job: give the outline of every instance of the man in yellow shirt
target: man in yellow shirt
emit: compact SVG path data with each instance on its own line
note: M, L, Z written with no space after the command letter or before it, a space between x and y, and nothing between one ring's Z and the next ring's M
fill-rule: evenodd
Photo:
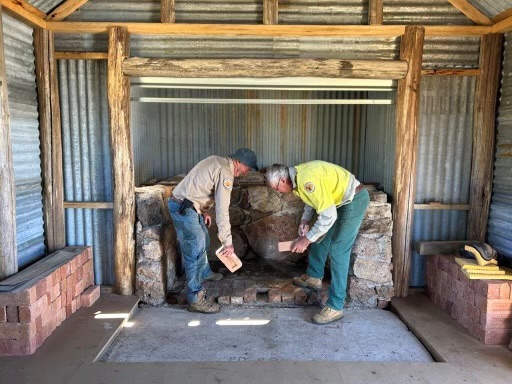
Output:
M193 312L212 313L218 312L220 308L218 304L207 300L201 283L205 280L219 280L224 276L212 272L207 259L206 252L210 243L207 228L210 224L212 219L208 212L215 203L216 211L216 222L218 229L218 237L224 247L222 254L228 256L234 254L229 216L230 197L235 177L245 175L252 168L257 170L257 161L255 153L251 150L246 148L241 148L229 157L211 156L199 162L175 188L168 202L168 208L174 224L183 258L187 283L187 298L190 305L188 309Z
M278 164L268 167L265 174L265 179L268 186L281 193L293 193L301 198L305 207L299 227L299 236L291 250L302 254L312 242L309 254L307 271L305 275L294 278L294 285L321 290L327 256L330 260L331 282L329 290L329 297L324 308L312 317L313 323L326 324L342 318L347 288L348 272L352 247L354 243L366 209L369 203L369 194L360 182L349 172L340 166L322 161L312 161L292 167L288 167ZM309 224L316 210L318 216L314 226L310 228Z

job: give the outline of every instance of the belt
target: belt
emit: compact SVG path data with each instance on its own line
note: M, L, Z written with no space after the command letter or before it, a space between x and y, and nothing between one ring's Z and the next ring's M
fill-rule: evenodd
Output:
M184 201L176 198L172 195L171 194L170 199L175 202L176 202L176 203L181 205L183 202Z
M365 189L363 184L359 184L356 188L355 190L355 194L356 194L360 192Z

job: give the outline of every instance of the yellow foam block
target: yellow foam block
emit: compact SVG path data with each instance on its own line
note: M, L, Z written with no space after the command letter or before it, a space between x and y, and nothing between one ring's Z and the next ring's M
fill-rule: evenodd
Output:
M496 265L479 265L476 260L471 259L459 258L456 257L455 260L461 267L462 269L467 270L471 270L488 271L493 272L500 271L500 267Z
M479 271L473 271L463 270L463 273L470 279L481 279L502 280L512 280L512 272L508 269L502 271L506 273L504 274L487 274L479 273Z

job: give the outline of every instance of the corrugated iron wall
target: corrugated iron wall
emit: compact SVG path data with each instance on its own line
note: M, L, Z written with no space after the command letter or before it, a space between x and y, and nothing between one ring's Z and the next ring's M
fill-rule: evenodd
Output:
M11 135L13 154L16 200L17 249L19 267L21 268L43 256L45 251L43 223L42 188L37 97L34 64L32 29L3 13L3 27L9 106L11 118Z
M500 13L512 7L512 4L510 0L467 0L485 15L492 19L492 18L496 16Z
M58 60L59 88L61 104L63 152L64 187L64 200L70 202L113 201L112 192L108 105L106 94L106 61ZM67 245L85 245L93 247L95 278L96 284L113 284L113 223L112 210L88 209L65 209Z
M28 4L29 3L35 7L46 13L47 13L52 10L63 2L63 0L28 0Z
M451 4L445 0L384 0L383 13L384 24L405 24L428 25L445 25L449 24L462 25L470 25L475 24Z
M427 203L431 201L437 201L448 204L467 204L469 200L469 188L471 168L474 93L476 77L449 77L427 76L422 78L421 91L419 133L419 147L417 169L416 203ZM414 217L413 241L428 240L464 240L466 236L467 211L443 210L415 210ZM413 251L411 263L411 286L424 286L424 258Z
M488 242L498 251L500 255L505 257L510 265L512 265L512 36L509 32L506 36L506 42L504 54L503 75L501 95L498 112L498 122L496 144L496 153L494 173L493 192L491 204L488 231Z

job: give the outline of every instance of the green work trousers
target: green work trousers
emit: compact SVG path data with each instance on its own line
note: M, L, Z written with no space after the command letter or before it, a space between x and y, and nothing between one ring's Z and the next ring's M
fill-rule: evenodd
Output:
M329 296L326 305L336 310L343 309L346 296L349 265L350 265L351 251L364 216L365 211L369 203L369 195L367 190L364 189L355 195L353 200L348 204L343 205L337 208L337 218L334 224L329 230L321 241L312 244L309 251L307 272L308 276L323 279L326 261L328 256L330 261L331 281L329 292Z

